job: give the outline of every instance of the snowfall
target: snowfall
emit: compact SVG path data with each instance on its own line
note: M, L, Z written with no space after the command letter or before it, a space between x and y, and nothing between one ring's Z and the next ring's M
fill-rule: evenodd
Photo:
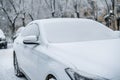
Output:
M0 49L0 80L28 80L23 77L19 78L14 75L13 61L13 54L12 56L13 53L12 44L9 44L8 47L8 49Z

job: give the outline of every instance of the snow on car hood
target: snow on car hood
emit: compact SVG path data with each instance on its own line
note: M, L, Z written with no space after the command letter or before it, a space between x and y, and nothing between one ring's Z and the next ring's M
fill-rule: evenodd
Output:
M106 40L90 41L81 42L71 43L58 43L50 44L49 46L51 49L59 51L61 53L54 54L54 56L63 58L65 58L61 60L66 60L73 64L79 71L83 71L88 73L91 74L92 74L103 77L113 80L120 80L120 39L112 39L110 40Z

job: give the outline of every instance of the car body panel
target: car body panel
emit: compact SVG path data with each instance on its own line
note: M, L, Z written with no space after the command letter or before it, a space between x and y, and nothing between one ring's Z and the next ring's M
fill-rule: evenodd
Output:
M120 39L115 39L111 40L107 40L93 41L78 42L74 43L70 43L52 44L50 45L51 49L54 49L58 51L58 52L61 51L65 53L60 53L56 54L56 56L55 55L54 53L55 58L56 57L63 58L65 59L61 59L61 61L67 59L71 64L75 65L78 70L88 72L91 74L96 74L94 75L102 76L106 78L110 78L111 79L117 76L120 76L119 73L120 75L120 69L119 65L120 66L119 62L120 56L120 48L119 50L120 44Z
M16 53L18 60L19 65L23 70L30 78L32 80L46 80L44 79L48 76L46 75L53 74L57 79L58 80L71 80L70 78L65 71L66 68L71 68L81 74L82 72L86 72L86 73L98 76L112 80L119 80L120 78L120 66L119 62L120 54L120 48L119 50L120 44L120 39L119 32L115 32L107 28L99 23L97 23L94 21L84 19L80 19L80 21L87 22L86 24L89 24L89 21L95 24L90 24L92 25L100 27L103 27L96 30L102 29L101 30L105 31L103 32L109 35L104 35L104 37L103 38L100 34L101 38L98 39L99 36L92 38L85 36L86 38L78 42L73 42L55 43L51 43L47 40L46 35L44 28L45 24L49 25L50 24L55 25L53 24L57 22L64 23L70 20L70 22L78 20L77 21L78 23L79 19L48 19L46 20L37 20L30 23L31 24L37 24L39 27L40 34L38 37L39 46L38 44L24 44L23 42L24 38L21 34L15 39L14 44L14 49ZM94 28L93 32L95 30ZM82 35L81 38L83 37ZM109 36L108 38L106 37Z

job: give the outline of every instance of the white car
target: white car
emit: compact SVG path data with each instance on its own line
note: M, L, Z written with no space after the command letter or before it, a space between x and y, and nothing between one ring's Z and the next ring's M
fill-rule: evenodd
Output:
M0 28L0 49L4 47L6 50L7 46L7 41L5 36L2 30Z
M120 80L120 33L112 30L103 25L102 24L92 20L86 19L74 19L66 18L61 19L57 18L59 19L53 19L37 20L32 22L28 24L19 36L15 39L14 46L14 54L13 52L14 64L15 73L17 76L21 76L24 74L28 79L33 80Z

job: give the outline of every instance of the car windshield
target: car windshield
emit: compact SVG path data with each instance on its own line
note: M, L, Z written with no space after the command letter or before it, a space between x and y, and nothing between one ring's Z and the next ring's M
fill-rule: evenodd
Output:
M90 20L86 20L87 19L83 20L74 20L66 21L68 20L63 21L59 21L46 23L44 25L44 30L46 37L48 41L48 42L53 43L58 43L73 42L87 41L96 40L109 39L116 38L112 35L113 33L113 31L105 26L97 22Z

